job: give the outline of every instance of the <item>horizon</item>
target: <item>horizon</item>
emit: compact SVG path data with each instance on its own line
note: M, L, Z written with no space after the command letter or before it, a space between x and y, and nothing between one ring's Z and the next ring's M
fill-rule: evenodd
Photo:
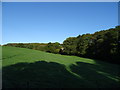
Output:
M10 2L3 2L2 9L4 10L2 11L3 17L3 33L2 38L3 36L2 44L13 43L47 43L52 42L52 43L56 42L63 43L64 40L69 37L76 37L83 34L90 33L90 34L94 33L98 31L105 30L118 26L118 2L75 2L48 2L36 2L38 3L32 2L22 2L17 3L13 2L9 3Z
M46 44L51 43L49 42L6 42L8 43L0 44L1 45L11 44L18 43L25 43L23 44L33 43ZM83 33L86 34L94 34L96 32L92 33ZM95 31L97 32L102 31L104 30L98 30L100 31ZM63 42L60 43L59 41L58 43L63 44ZM113 28L108 28L110 29L105 29L108 30ZM50 42L52 43L56 43L57 42ZM78 35L74 37L80 36ZM65 40L68 38L69 38L68 36ZM114 28L117 26L113 27ZM82 33L81 35L83 35ZM119 25L118 24L118 26L119 26ZM64 40L63 39L63 41L64 41Z

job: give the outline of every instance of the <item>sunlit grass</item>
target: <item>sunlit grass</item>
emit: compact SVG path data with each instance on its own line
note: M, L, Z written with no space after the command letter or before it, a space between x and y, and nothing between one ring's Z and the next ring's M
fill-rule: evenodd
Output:
M55 81L58 85L55 86L58 87L98 87L96 88L105 87L119 87L119 81L120 79L118 75L120 66L115 64L112 64L104 62L86 58L83 58L75 56L71 56L56 54L48 53L40 51L22 48L10 47L3 47L3 57L2 67L6 69L3 69L3 74L6 76L4 77L6 84L5 85L9 87L14 87L9 83L11 83L8 78L14 79L17 80L16 83L20 82L19 84L21 87L22 83L22 79L23 81L25 80L26 81L32 78L33 83L37 82L38 86L34 86L35 87L38 87L39 85L39 84L44 86L46 87L56 87L54 86ZM23 74L24 71L24 75L23 78L17 73ZM12 74L18 74L18 76L15 78L13 78L14 75ZM28 77L30 78L28 78L25 76L29 73L30 73ZM41 79L43 80L42 84L39 80ZM21 81L17 78L19 77L21 77L21 80ZM37 77L38 81L36 79L33 79ZM63 82L63 84L61 80L65 81ZM44 75L42 74L43 72L44 74ZM7 74L8 71L8 76ZM34 85L36 84L31 84ZM33 87L33 86L29 86L32 87Z

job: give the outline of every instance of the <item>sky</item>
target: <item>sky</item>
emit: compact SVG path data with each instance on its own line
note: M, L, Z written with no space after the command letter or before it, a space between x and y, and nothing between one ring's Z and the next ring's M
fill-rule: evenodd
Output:
M116 2L3 2L2 5L2 44L11 43L43 43L54 42L58 42L62 43L66 38L71 37L76 37L76 36L88 33L93 33L97 31L113 28L118 25L118 3Z
M1 14L2 10L2 3L0 1L0 45L2 42L2 12ZM1 50L0 49L0 51L1 51Z

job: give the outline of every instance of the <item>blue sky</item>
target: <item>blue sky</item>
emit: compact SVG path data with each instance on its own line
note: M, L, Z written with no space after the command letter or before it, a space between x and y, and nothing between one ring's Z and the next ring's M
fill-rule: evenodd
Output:
M118 25L118 3L116 2L60 2L57 3L53 2L25 2L17 2L19 3L11 2L4 2L2 8L2 28L3 28L2 32L3 38L2 42L3 44L8 43L29 43L43 43L54 42L58 42L62 43L66 38L71 37L75 37L81 34L89 33L93 33L97 31L104 30L111 28L113 28Z

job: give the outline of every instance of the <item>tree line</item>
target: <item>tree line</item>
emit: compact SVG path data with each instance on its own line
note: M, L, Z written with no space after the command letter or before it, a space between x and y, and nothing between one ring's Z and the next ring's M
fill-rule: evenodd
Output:
M51 53L59 53L60 49L62 48L61 44L57 42L53 43L49 42L50 43L9 43L2 46L9 46L16 47L25 48L37 50L43 51Z
M51 43L52 42L46 43L26 43L28 44L22 43L10 43L3 46L10 46L26 48L38 50L47 52L60 54L67 55L72 55L84 57L98 59L105 61L111 62L114 63L119 63L120 55L119 56L120 50L120 26L116 26L115 28L110 28L112 29L98 31L92 34L89 33L85 34L79 35L76 37L70 37L63 41L63 44L57 43L59 42Z
M95 34L88 34L90 33L86 34L80 35L76 37L70 37L66 39L63 43L64 51L63 49L62 54L74 55L86 57L91 58L99 59L104 61L108 61L114 63L119 63L120 55L120 26L117 26L117 27L106 30L99 31L94 33Z

